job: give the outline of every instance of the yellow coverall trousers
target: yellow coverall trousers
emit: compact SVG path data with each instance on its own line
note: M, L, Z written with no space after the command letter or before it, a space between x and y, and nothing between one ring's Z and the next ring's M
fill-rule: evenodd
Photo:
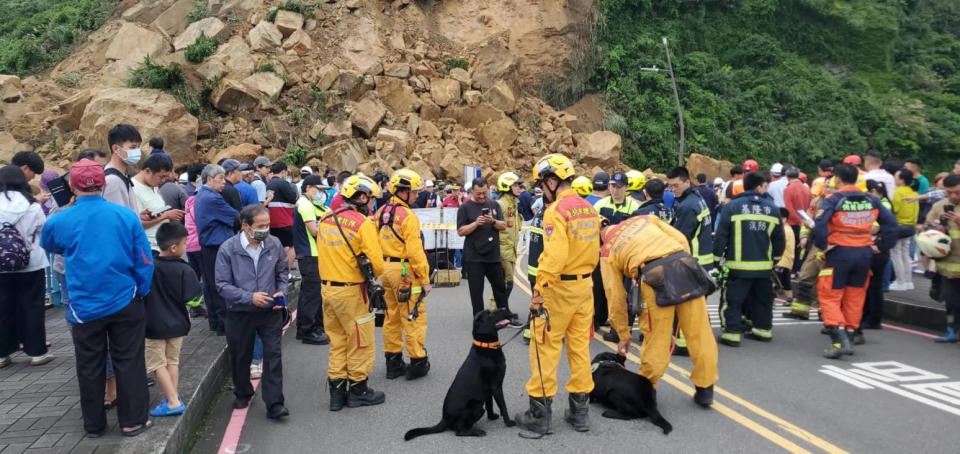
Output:
M543 289L543 306L549 314L550 331L546 331L546 320L536 317L531 324L532 341L529 348L529 358L532 375L526 385L527 395L536 398L556 396L558 386L556 374L565 338L566 341L567 356L571 376L566 386L568 393L590 393L594 388L589 347L594 310L593 305L592 282L589 278L572 281L559 281L554 285ZM539 374L537 358L538 353L543 376Z
M330 379L348 379L355 382L365 380L374 367L375 353L375 314L368 311L368 303L360 285L341 287L329 285L322 285L321 290L323 299L324 329L330 340L328 375Z
M684 335L691 360L694 366L691 375L691 381L698 387L708 387L718 379L718 356L717 345L710 325L705 298L701 297L678 305L663 307L657 305L655 291L645 283L641 283L641 293L645 308L639 318L639 325L644 337L640 350L641 362L639 373L650 380L655 387L670 363L670 347L675 316Z
M426 300L420 302L418 312L418 318L408 322L408 316L412 311L422 291L419 283L412 279L413 283L412 295L407 303L398 303L397 298L397 290L400 286L403 266L397 262L386 262L384 273L381 277L381 282L385 289L385 297L387 308L382 330L385 353L402 353L405 344L407 355L411 358L417 359L426 357L425 341L427 325ZM413 277L408 274L408 279Z

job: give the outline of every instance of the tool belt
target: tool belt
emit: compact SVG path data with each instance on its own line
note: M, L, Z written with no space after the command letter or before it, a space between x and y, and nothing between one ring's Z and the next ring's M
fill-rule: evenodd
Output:
M561 274L560 276L560 280L563 281L572 281L591 278L592 275L589 273L581 275L573 275Z
M657 305L663 307L681 304L696 298L709 295L716 291L716 285L695 258L685 251L680 251L659 259L649 262L642 267L640 272L642 281L651 286L655 291Z

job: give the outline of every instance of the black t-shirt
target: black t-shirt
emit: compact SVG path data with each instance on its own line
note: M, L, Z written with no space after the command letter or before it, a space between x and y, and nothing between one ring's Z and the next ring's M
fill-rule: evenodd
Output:
M238 212L242 210L243 207L241 194L239 192L230 181L227 181L221 193L222 196L227 203Z
M145 298L146 332L146 338L153 339L167 339L186 336L191 326L186 303L199 297L203 293L195 272L183 259L172 257L160 257L155 252L154 257L155 268L150 292Z
M478 226L471 234L465 237L462 257L463 261L475 262L500 263L500 246L499 231L491 224ZM481 205L469 199L458 208L457 223L458 228L474 222L480 216L482 208L489 208L494 219L502 221L503 217L499 204L489 199Z

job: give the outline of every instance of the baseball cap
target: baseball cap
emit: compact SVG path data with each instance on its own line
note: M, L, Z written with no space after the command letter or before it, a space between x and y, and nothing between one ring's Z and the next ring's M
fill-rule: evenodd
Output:
M433 180L426 180L425 184L425 187L433 187L434 185L434 184Z
M241 164L240 162L234 159L227 159L221 165L226 173L229 173L240 168Z
M628 185L628 178L624 172L618 172L620 171L614 173L610 181L610 185L611 184L619 186L624 186Z
M843 164L855 166L860 166L862 163L861 158L857 155L853 155L853 154L845 157L842 162Z
M243 162L240 166L240 170L244 173L249 173L254 171L255 169L252 163L247 162Z
M311 168L307 166L305 166L300 169L300 175L303 176L312 175L313 173Z
M326 188L327 186L326 180L320 176L311 174L311 175L305 177L302 181L302 186L315 186L321 188Z
M723 185L724 181L721 177L716 177L713 182L714 187L715 186L719 186Z
M78 191L85 192L96 192L102 190L105 186L105 176L103 168L97 163L88 159L84 159L72 164L70 171L70 187Z
M268 158L264 156L259 156L254 160L253 164L255 168L272 165L272 163L269 158Z
M776 163L772 165L770 170L771 174L777 175L781 175L783 172L783 165L780 163Z
M823 159L818 163L818 167L821 169L828 169L833 167L833 162L828 159Z
M595 190L606 190L608 185L610 181L610 176L607 172L601 171L595 174L592 182Z

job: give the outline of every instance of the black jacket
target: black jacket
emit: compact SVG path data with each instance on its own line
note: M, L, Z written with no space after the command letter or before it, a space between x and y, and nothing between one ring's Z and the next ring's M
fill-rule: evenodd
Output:
M709 209L696 188L691 186L675 201L672 226L682 232L689 240L692 254L703 267L712 267L713 259L711 252L713 248L713 224Z
M779 209L769 196L753 191L747 191L725 205L721 211L717 232L713 246L714 260L718 261L725 257L725 264L733 277L767 277L784 252L785 246L785 239L782 220L779 215Z
M187 336L191 325L187 309L186 303L200 298L202 293L199 281L194 270L182 259L174 257L161 257L154 251L154 273L151 285L151 291L145 298L146 338L153 339L166 339Z

